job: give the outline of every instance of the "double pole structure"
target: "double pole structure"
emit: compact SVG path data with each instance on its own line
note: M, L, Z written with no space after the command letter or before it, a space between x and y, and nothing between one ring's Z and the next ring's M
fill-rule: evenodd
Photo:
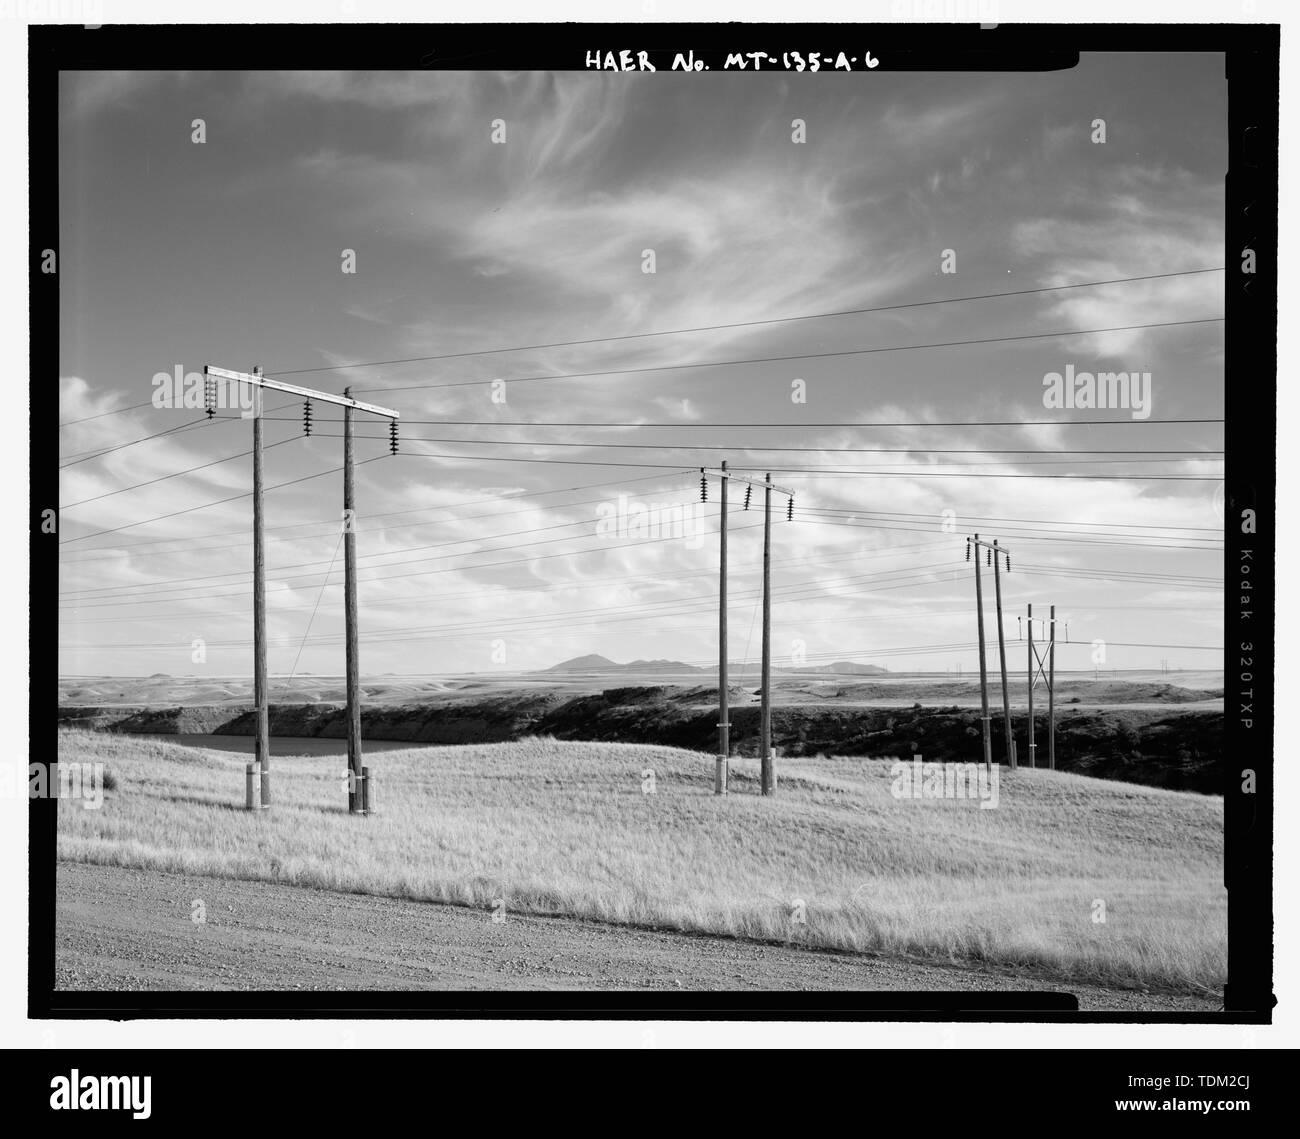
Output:
M304 398L307 402L304 420L310 435L310 401L341 405L344 409L344 477L343 530L345 558L345 625L348 746L348 797L350 814L369 814L371 800L368 769L362 766L354 493L354 412L361 411L388 418L393 426L390 447L396 452L396 425L400 412L352 399L347 391L341 396L266 378L256 365L250 374L204 365L205 387L216 381L249 385L253 390L254 647L255 765L249 765L247 777L247 806L254 809L254 766L260 773L260 808L270 807L269 718L265 592L263 447L262 428L264 388Z
M998 541L986 542L976 534L967 540L967 557L974 551L978 624L984 755L986 768L991 768L991 734L985 658L985 643L980 562L980 549L984 550L994 569L994 575L1006 745L1006 762L1011 769L1017 768L1017 753L1011 722L1000 579L1001 557L1006 559L1006 569L1010 571L1010 550L1000 546ZM1028 746L1030 767L1036 767L1036 753L1034 709L1034 690L1039 679L1045 677L1048 700L1048 768L1055 771L1055 722L1054 671L1056 632L1055 604L1050 606L1048 620L1037 619L1047 627L1047 647L1045 657L1035 641L1033 607L1030 603L1027 607L1028 641L1027 645L1028 667Z
M734 480L747 485L746 510L750 488L757 486L764 488L764 498L762 666L759 748L761 771L761 793L765 796L775 795L776 779L771 748L771 710L770 577L771 547L771 495L774 490L788 496L787 520L792 520L794 490L772 484L770 472L761 480L734 474L724 460L718 469L700 468L702 501L707 501L707 480L711 476L721 480L719 623L719 682L718 753L715 766L715 795L727 795L730 750L728 681L727 597L728 483Z
M976 533L972 538L967 538L967 557L974 550L979 658L982 712L983 750L986 770L991 771L992 763L991 729L988 696L981 572L980 567L980 550L985 550L994 570L995 595L1004 721L1006 764L1013 769L1017 766L1016 748L1011 723L1000 579L1001 562L1004 557L1010 572L1010 550L1000 546L996 539L992 542L982 541Z

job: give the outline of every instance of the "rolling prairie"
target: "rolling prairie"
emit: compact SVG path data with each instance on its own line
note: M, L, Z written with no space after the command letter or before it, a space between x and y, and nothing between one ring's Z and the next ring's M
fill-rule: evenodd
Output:
M1205 995L1221 988L1226 972L1226 897L1222 885L1222 798L1044 771L1002 772L996 810L961 801L895 798L890 763L856 758L799 757L780 760L778 795L766 801L757 794L757 761L734 759L729 797L714 797L712 758L668 747L534 738L503 743L389 751L368 759L375 776L375 813L367 819L347 815L342 762L335 756L284 757L273 760L275 807L259 814L243 811L244 756L140 738L60 729L60 760L103 763L116 784L96 811L65 799L58 804L61 860L206 875L534 914L552 914L661 930L719 934L797 946L1014 968L1052 979Z

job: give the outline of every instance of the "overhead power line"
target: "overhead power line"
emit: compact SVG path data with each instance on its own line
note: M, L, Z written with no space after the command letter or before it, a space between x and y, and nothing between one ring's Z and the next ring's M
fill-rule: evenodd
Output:
M1181 460L1153 459L1149 461L1198 461L1197 456L1223 456L1223 451L1192 448L1147 450L1141 449L979 448L936 448L919 446L890 448L817 446L803 447L780 445L749 446L726 444L727 451L870 454L1075 455L1120 455L1191 456ZM719 444L620 443L537 440L470 439L408 435L403 436L403 442L419 442L489 446L577 448L590 450L623 449L662 451L718 451ZM312 436L341 437L339 433L314 431ZM386 436L366 434L358 438L381 439Z
M161 515L67 539L60 542L61 546L78 542L103 535L113 533L221 505L251 497L251 492L246 492L223 499L202 504ZM307 481L340 471L341 466L270 486L265 490L273 490ZM357 465L362 465L388 456L375 456L370 459L360 460Z
M835 587L842 591L829 597L857 595L916 583L938 572L956 572L948 561L931 564L799 582L777 589L774 593L784 601L807 600L810 589L814 596L821 592L812 587ZM705 611L717 603L716 594L711 592L621 607L619 613L637 616L658 612L666 616ZM567 626L583 618L600 623L621 619L612 616L607 605L570 610L562 610L521 616L505 627L517 630L541 631L536 625L563 618ZM447 632L469 629L494 629L503 627L500 618L493 617L409 627L400 631L402 635L431 632ZM732 600L741 600L762 590L756 588L733 595ZM209 641L209 646L247 643L241 640L227 642ZM171 647L165 641L153 647Z
M361 560L384 557L458 545L472 545L501 538L517 537L579 526L597 527L600 520L588 517L546 526L481 536L473 536L417 546L404 547L363 556ZM67 591L59 596L67 597L109 593L117 590L136 589L181 582L203 582L232 577L248 577L251 571L239 570L225 573L179 577L126 586L113 586ZM324 558L314 561L268 566L268 572L278 572L324 564ZM364 569L382 569L389 565L407 564L403 562L392 562L360 567ZM579 534L551 540L573 540L594 535ZM671 504L669 508L679 508L690 503ZM518 543L519 547L542 543ZM428 559L416 558L407 561L422 561ZM457 557L463 554L450 554L446 557ZM487 551L465 551L466 554ZM505 548L517 548L513 545Z
M1188 326L1223 322L1223 316L1173 321L1149 322L1124 326L1112 326L1100 328L1059 330L1050 332L913 344L726 360L696 362L517 377L498 377L510 384L694 369L829 358L964 346L971 346L1159 328ZM369 394L416 390L435 390L472 386L480 387L492 382L487 379L446 383L387 386L355 390Z
M92 448L85 451L59 457L70 461L61 463L61 469L115 452L168 435L206 424L213 424L219 421L246 421L242 415L205 415L200 419L159 432L100 448ZM289 421L298 422L298 417L279 417L264 413L263 420ZM286 409L297 404L281 404L266 410L272 412ZM133 410L129 408L120 410Z
M634 542L626 541L609 545L547 554L530 554L523 557L479 564L451 566L368 579L373 582L397 580L411 577L430 576L445 573L477 572L488 568L515 567L558 558L574 558L616 550L625 552L636 547L669 541L681 541L677 536L649 538ZM113 602L95 602L85 606L78 602L69 603L70 609L110 607L139 604L137 600ZM513 547L506 547L442 556L455 558L472 556L476 554L502 552ZM204 590L206 598L244 595L247 587L237 587L230 593L214 593ZM277 584L319 576L319 573L298 575L291 579L283 579ZM732 530L762 529L762 522L746 526L734 527ZM157 601L159 595L149 595ZM174 589L163 592L179 592ZM177 598L166 598L170 601ZM377 569L385 567L369 567Z
M1214 539L1192 539L1178 535L1152 535L1152 541L1136 541L1131 536L1104 531L1081 531L1070 529L1068 523L1047 523L1067 529L1009 527L1006 532L1024 536L1028 540L1052 541L1067 544L1122 546L1144 549L1175 549L1213 551L1223 547L1186 544L1192 542L1209 543ZM581 526L599 527L599 518L585 517L544 526L457 538L427 544L402 546L361 557L365 561L459 545L472 545ZM119 596L125 591L146 590L154 587L179 583L215 582L227 578L247 578L251 570L237 570L232 572L184 576L126 585L67 590L59 595L66 600ZM910 526L895 518L887 516L875 521L876 512L862 511L856 517L844 518L839 513L812 508L800 511L802 520L828 525L873 529L905 530L909 532L932 533L934 527ZM273 573L325 564L323 558L313 561L275 565L267 568ZM604 502L608 499L600 498L562 504L561 509ZM454 521L511 517L508 513L476 515ZM693 504L680 502L663 504L661 511L677 510ZM376 562L362 568L383 569L404 562ZM904 519L931 520L930 515L902 515ZM454 557L489 551L471 550L445 556ZM576 540L593 535L576 534L560 540ZM415 525L447 525L444 520ZM729 513L743 513L743 507L734 506ZM509 548L531 544L514 543Z
M94 502L123 493L189 474L241 458L246 458L252 454L251 450L217 459L182 470L173 472L85 499L59 506L60 511ZM293 436L267 445L265 449L269 450L273 447L296 441L297 437Z
M1179 526L1152 524L1127 524L1115 522L1087 522L1075 520L1055 520L999 516L965 515L965 521L1027 523L1076 527L1107 527L1120 529L1197 531L1221 535L1221 529L1213 527ZM888 511L864 511L847 508L819 507L817 512L825 514L863 514L882 515L933 520L934 515Z
M1202 476L1186 475L1157 475L1139 474L1107 475L1103 474L1003 473L980 470L978 474L967 471L935 471L910 468L905 470L823 469L809 467L795 468L781 468L773 466L765 469L773 473L779 473L788 478L847 477L966 478L1075 479L1093 481L1187 481L1222 482L1223 474ZM735 468L756 473L761 468ZM460 456L464 458L478 458L475 456Z
M74 425L130 411L152 406L152 400L142 403L104 412L70 421L62 422L58 425L60 428Z
M555 495L603 487L613 487L660 479L662 475L655 474L616 480L608 480L571 487L525 492L513 492L501 495L438 505L416 507L406 510L367 515L371 519L391 518L426 511L439 511L492 502L507 502L517 499ZM211 538L243 535L247 530L241 529L174 538L149 540L125 545L93 547L92 553L112 551L125 552L178 542L190 543ZM268 531L299 529L308 526L337 526L338 518L266 527ZM373 532L387 527L358 528L357 533ZM71 565L98 559L84 558L64 563ZM696 468L682 468L682 473L693 473ZM434 524L429 522L412 524L417 525ZM187 546L185 553L196 547ZM250 541L235 545L249 545ZM574 504L555 504L561 506Z
M1222 475L1202 476L1181 475L1015 474L988 472L977 466L978 475L969 472L940 472L914 468L887 470L849 469L821 469L813 467L770 467L734 468L748 472L772 471L796 477L839 476L887 477L1020 478L1050 478L1135 481L1155 480L1172 481L1222 481ZM429 458L465 462L494 462L680 470L680 466L639 461L607 461L483 455L403 451L400 455L421 458ZM462 445L472 445L473 441L466 440Z
M927 611L901 610L885 613L849 613L817 618L800 618L800 624L870 622L875 623L908 622L914 619L961 616L968 615L969 608ZM251 619L251 614L226 610L138 614L76 619L75 626L129 622L137 624L160 622L166 620L192 620L209 617L220 617L235 620ZM1088 602L1076 607L1081 611L1122 611L1198 613L1204 611L1204 605L1099 605ZM367 607L388 604L406 603L412 600L452 601L466 598L483 599L484 593L477 591L458 594L440 594L418 595L413 598L385 599L367 602ZM582 583L536 589L507 590L502 593L528 595L582 588L591 583ZM313 605L279 607L274 610L278 614L309 611ZM674 579L716 575L716 569L669 576ZM824 598L827 602L840 599L840 594L833 594ZM706 628L711 630L717 626L712 623L704 626L691 626L692 629ZM616 582L638 580L630 579L608 579ZM666 575L661 575L655 580L662 581Z
M716 575L714 568L701 570L591 578L550 586L510 586L501 584L467 592L451 593L410 594L399 597L367 599L366 606L406 605L431 601L442 602L489 597L500 599L558 592L569 592L612 585L634 585L639 588L659 588L677 585L684 580L703 576L712 577ZM884 557L912 557L911 551L950 546L950 539L946 537L926 542L912 542L865 552L856 550L837 555L796 558L775 558L773 564L783 569L798 566L823 566L845 561L859 562ZM203 617L245 618L252 615L241 611L232 613L229 609L204 612L151 612L147 615L131 614L114 617L78 618L76 624L89 624L128 621L179 619L188 620ZM278 606L273 609L276 614L305 611L309 606ZM762 566L760 560L733 563L733 569L745 566ZM153 605L155 600L150 596L132 604L137 605Z
M210 420L205 416L198 420L192 421L157 432L117 444L75 453L61 457L60 469L66 469L77 464L106 456L133 446L207 424Z
M1058 292L1086 288L1195 275L1225 271L1223 266L1190 270L997 292L796 315L591 338L549 342L410 357L293 369L266 373L276 376L352 370L373 367L432 362L506 353L619 342L630 340L771 325L798 321L870 314L973 301Z
M1127 536L1111 537L1093 532L1071 537L1069 531L1037 531L1015 527L1003 528L1003 534L1018 536L1023 540L1050 542L1059 544L1121 547L1149 550L1185 550L1211 553L1223 551L1223 545L1197 544L1192 543L1211 543L1213 539L1198 539L1169 535L1152 535L1152 542L1139 541ZM908 525L898 519L874 519L864 514L860 520L823 516L816 510L803 510L801 514L801 521L824 525L881 530L897 530L919 533L933 533L933 528Z
M1131 418L1103 419L1037 419L937 421L836 421L810 422L791 419L783 422L756 423L752 422L680 421L650 423L643 420L614 422L577 421L416 419L404 417L402 422L409 426L544 427L634 429L715 429L720 428L789 430L803 428L899 428L1051 426L1055 427L1152 425L1161 424L1223 424L1224 418L1151 418L1137 421ZM299 416L279 418L282 422L299 422ZM320 418L316 422L341 422L341 420Z

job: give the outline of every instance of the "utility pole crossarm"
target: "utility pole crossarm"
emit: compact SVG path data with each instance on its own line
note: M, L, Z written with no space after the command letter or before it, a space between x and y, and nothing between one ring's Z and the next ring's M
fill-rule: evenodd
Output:
M356 567L354 459L354 412L363 411L390 419L390 451L398 454L398 411L352 399L348 388L341 396L266 378L257 366L249 373L204 365L205 391L210 417L214 381L249 384L253 394L254 665L255 739L256 764L248 768L247 804L253 808L252 767L261 768L260 808L270 805L269 755L269 698L265 604L265 567L263 535L263 388L299 397L307 401L304 411L304 436L311 436L311 400L343 406L344 441L343 532L345 583L344 593L348 759L349 768L348 793L350 814L368 815L370 807L369 768L362 766L361 698Z
M258 387L270 389L312 400L330 403L360 411L364 411L392 419L400 419L400 412L340 395L336 395L267 378L263 375L238 372L216 367L204 365L204 375L233 382L245 383Z
M789 496L794 496L795 492L793 489L780 486L767 481L747 477L726 469L700 468L702 474L709 476L746 483L756 487L767 488Z

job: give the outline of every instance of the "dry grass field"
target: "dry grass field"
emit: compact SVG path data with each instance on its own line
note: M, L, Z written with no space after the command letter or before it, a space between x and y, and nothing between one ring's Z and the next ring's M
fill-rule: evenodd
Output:
M61 860L158 869L533 913L556 914L670 930L717 933L801 945L1031 969L1053 978L1194 994L1220 989L1226 973L1226 897L1222 885L1222 799L1038 770L1003 773L997 809L981 809L970 801L895 799L888 762L823 757L781 760L779 795L766 801L756 794L756 760L735 760L729 798L712 796L712 757L665 747L528 739L510 743L390 751L371 757L377 812L367 819L347 815L340 759L313 755L274 761L274 809L256 815L243 810L245 756L131 737L61 729L60 760L103 763L117 782L97 811L60 801L59 852Z

